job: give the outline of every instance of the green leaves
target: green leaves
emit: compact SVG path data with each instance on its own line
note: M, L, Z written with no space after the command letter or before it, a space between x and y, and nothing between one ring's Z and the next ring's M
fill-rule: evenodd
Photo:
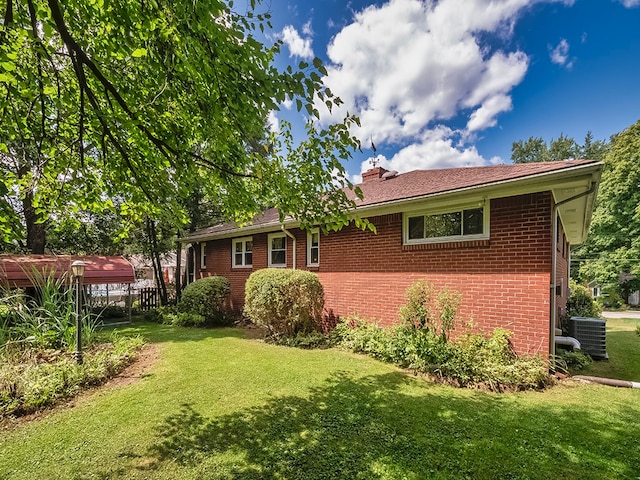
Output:
M588 240L575 255L588 260L580 267L581 276L589 280L595 279L603 286L608 284L621 285L620 274L625 273L640 274L637 260L640 256L640 216L637 209L640 201L640 121L624 131L612 137L610 149L604 158L605 164Z
M147 50L144 48L136 48L131 54L132 57L137 58L143 57L147 55Z
M134 220L147 215L178 226L186 221L185 202L197 185L207 201L218 206L227 218L247 219L266 205L278 206L285 215L293 213L309 224L317 221L336 226L346 224L346 211L354 205L340 189L349 186L340 163L349 157L358 142L348 134L348 125L357 120L349 118L320 132L310 128L306 137L293 139L289 132L271 138L264 119L286 99L294 100L297 110L318 119L317 99L321 97L329 109L340 102L321 82L326 70L319 58L279 72L274 63L281 41L268 48L256 40L253 32L269 26L269 14L256 14L253 0L249 11L238 15L231 2L171 2L164 0L145 2L128 2L33 0L35 20L43 28L33 33L28 9L17 9L0 48L0 118L6 147L0 154L4 168L13 174L5 182L15 205L33 191L32 205L38 205L40 220L80 215L85 210L98 212L119 206L122 217ZM333 181L330 171L340 171Z

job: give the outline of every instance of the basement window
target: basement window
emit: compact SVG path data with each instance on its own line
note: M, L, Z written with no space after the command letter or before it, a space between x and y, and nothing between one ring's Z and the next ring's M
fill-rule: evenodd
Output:
M403 217L403 244L417 244L480 239L485 239L489 237L489 214L487 205L478 207L476 203L475 206L464 207L443 211L434 211L405 213Z
M235 268L248 268L252 267L252 237L246 237L242 238L234 239L232 243L233 252L232 261L232 266Z

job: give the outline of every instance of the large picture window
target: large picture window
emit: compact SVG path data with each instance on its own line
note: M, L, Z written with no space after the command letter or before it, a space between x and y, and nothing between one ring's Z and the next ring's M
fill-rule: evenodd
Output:
M463 208L442 212L408 213L404 215L403 236L405 244L414 244L456 240L467 240L488 238L488 207Z
M268 251L269 257L269 267L286 267L286 234L272 234L268 236L269 247Z
M310 230L307 234L307 266L319 266L320 240L320 233L318 228Z
M248 267L252 267L252 248L253 246L252 237L243 237L245 238L234 239L232 244L233 252L233 258L232 262L234 268Z

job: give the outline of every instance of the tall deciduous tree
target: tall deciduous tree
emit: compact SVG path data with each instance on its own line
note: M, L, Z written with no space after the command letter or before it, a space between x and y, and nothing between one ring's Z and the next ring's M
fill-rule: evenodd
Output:
M525 163L554 161L579 158L584 158L596 160L601 160L608 149L608 143L603 141L594 141L593 136L591 132L587 132L583 145L579 145L573 138L560 134L557 139L551 139L548 145L545 140L540 137L530 137L527 141L519 140L512 143L512 151L511 158L514 163Z
M359 144L349 132L350 123L358 120L348 116L342 122L321 129L312 121L319 115L313 103L319 98L330 108L341 103L321 82L326 72L319 59L280 72L273 63L281 44L266 46L256 39L257 32L270 27L268 13L256 13L254 0L242 15L233 10L232 1L202 0L197 2L105 0L6 0L0 34L0 157L3 167L0 179L0 193L4 193L0 223L5 239L19 231L19 214L6 215L7 207L28 199L36 213L35 224L84 210L114 208L111 199L118 198L119 213L139 223L146 218L180 224L187 222L184 199L191 195L194 181L227 218L247 220L265 204L278 207L282 216L291 215L305 223L322 222L329 228L338 228L347 221L346 209L355 206L336 185L351 187L342 164ZM284 124L279 135L266 133L263 120L285 100L292 101L310 116L305 140L293 139L290 126ZM262 145L265 152L257 152L253 145Z
M604 158L605 164L602 179L592 223L588 243L582 247L579 256L588 260L581 266L580 273L585 279L598 281L602 285L618 285L623 291L631 280L630 276L620 275L626 273L640 276L640 210L640 121L614 136L609 151Z

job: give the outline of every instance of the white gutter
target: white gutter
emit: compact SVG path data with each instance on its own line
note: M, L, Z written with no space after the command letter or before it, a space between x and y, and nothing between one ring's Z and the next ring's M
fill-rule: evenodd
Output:
M292 244L293 254L292 260L293 262L293 267L292 265L293 270L296 270L296 249L297 251L296 244L296 237L287 230L284 225L281 225L281 229L287 236L293 240L293 246Z
M550 302L551 306L550 319L550 331L549 352L555 355L555 350L556 338L555 331L557 320L557 302L556 298L557 272L557 244L558 222L558 207L565 204L578 199L584 196L590 195L595 192L597 183L598 182L592 181L590 187L585 191L566 199L556 203L554 202L552 209L553 221L552 257L552 282L550 286L550 291L551 295Z

